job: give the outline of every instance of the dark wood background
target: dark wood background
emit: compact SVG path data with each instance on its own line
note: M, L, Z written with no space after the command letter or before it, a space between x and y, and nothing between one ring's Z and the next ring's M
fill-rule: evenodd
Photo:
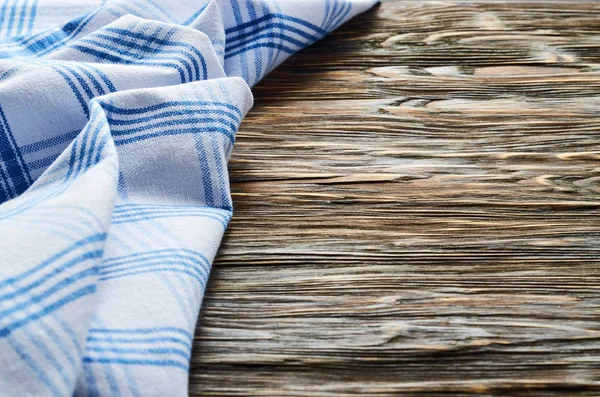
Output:
M242 125L230 167L236 212L214 268L197 332L189 389L192 396L334 396L357 395L600 396L600 2L388 2L358 17L327 38L290 59L255 88L256 104Z

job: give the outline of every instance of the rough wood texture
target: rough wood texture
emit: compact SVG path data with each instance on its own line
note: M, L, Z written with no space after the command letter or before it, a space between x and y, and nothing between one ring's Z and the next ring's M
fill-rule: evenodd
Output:
M293 58L255 88L256 105L243 124L230 165L236 212L212 274L194 349L189 393L194 396L269 395L273 396L418 395L600 396L600 2L531 3L404 2L386 3L348 23L336 33Z

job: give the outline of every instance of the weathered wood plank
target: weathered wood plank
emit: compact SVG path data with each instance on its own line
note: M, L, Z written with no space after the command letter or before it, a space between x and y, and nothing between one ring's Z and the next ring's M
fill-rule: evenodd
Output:
M236 212L213 271L197 333L190 380L190 395L495 395L534 396L600 394L600 51L600 2L486 2L391 2L360 16L321 42L294 57L255 88L256 105L243 124L230 165Z

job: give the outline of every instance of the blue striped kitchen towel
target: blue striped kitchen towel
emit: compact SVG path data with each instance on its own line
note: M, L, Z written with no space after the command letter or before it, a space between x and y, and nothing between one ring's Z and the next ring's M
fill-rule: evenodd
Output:
M227 166L239 124L252 105L250 87L291 54L316 41L353 16L373 6L374 0L0 0L0 263L0 396L186 396L193 334L210 267L232 213Z

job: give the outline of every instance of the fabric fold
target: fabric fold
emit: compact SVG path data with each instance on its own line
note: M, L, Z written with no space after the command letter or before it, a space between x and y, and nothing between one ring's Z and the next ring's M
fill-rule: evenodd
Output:
M0 89L0 348L0 389L7 395L38 396L187 396L187 382L194 330L211 266L233 210L227 168L239 125L252 105L251 87L290 55L315 42L353 16L373 6L375 0L203 0L130 0L70 2L43 0L32 2L0 1ZM60 21L67 14L72 20Z

